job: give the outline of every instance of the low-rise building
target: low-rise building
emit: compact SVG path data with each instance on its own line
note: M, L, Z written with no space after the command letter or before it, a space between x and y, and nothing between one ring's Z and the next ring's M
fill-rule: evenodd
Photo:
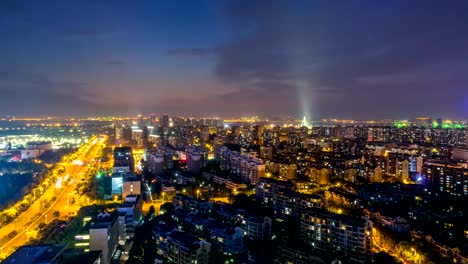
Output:
M33 245L23 246L19 248L11 255L1 263L8 264L58 264L62 263L62 254L65 249L65 245L50 245L41 244L37 245Z
M200 264L206 264L210 263L210 258L211 244L203 240L200 240L186 233L175 230L168 234L167 239L167 256L168 260L172 263L181 264L191 264L195 263Z
M212 238L217 249L222 252L226 254L238 254L242 253L243 249L244 230L242 228L225 225L218 225L211 228Z

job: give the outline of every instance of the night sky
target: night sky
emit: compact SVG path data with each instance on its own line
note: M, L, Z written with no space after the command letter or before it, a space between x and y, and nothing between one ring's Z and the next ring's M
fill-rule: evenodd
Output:
M14 114L21 116L64 115L113 115L147 113L165 113L198 116L205 115L227 117L243 115L311 117L316 119L326 117L365 119L399 118L404 119L420 116L468 118L468 1L458 0L349 1L237 0L150 0L146 1L92 0L88 1L44 0L0 0L0 115Z

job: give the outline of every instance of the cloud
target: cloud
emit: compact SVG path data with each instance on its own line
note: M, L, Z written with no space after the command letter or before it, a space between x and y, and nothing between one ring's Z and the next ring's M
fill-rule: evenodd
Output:
M468 18L465 14L468 4L461 1L446 2L428 1L414 1L410 3L402 1L358 3L354 2L340 3L328 1L254 1L233 0L222 2L220 9L227 23L226 29L231 35L228 42L217 50L217 64L214 72L218 79L237 87L238 91L228 97L232 102L244 100L246 94L272 101L272 105L290 105L289 111L301 115L307 107L318 116L333 115L370 118L378 117L404 117L421 113L438 114L463 114L461 99L456 92L468 82L468 76L462 73L468 69L468 35L464 34ZM436 98L433 92L438 92L442 95ZM426 103L415 105L419 100Z

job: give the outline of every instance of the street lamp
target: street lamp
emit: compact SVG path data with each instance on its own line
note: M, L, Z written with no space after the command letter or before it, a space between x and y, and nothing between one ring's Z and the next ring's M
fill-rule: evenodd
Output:
M198 188L196 191L197 195L197 199L199 199L200 190Z

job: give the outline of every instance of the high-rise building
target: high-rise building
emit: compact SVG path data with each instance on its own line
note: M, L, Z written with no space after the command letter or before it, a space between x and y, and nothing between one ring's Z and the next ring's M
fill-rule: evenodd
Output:
M379 183L382 182L383 178L383 172L381 167L379 166L374 169L373 182Z
M325 168L322 168L320 172L320 177L319 184L322 185L328 185L330 181L330 173L329 169Z
M203 165L203 158L199 152L190 152L188 153L187 154L187 171L195 173L198 173L201 169Z
M297 165L295 164L279 164L279 175L280 177L285 179L290 180L296 179L297 173Z
M163 129L167 130L169 127L169 116L167 114L163 114L160 121L160 125Z
M270 240L270 237L272 225L272 219L268 217L251 217L247 219L246 220L246 229L247 237L254 240Z
M131 147L125 146L127 147L115 147L114 150L113 154L114 160L114 172L130 172L134 171L134 163L133 152Z
M143 147L144 142L143 129L141 129L137 127L132 127L132 142L134 142L139 148Z
M232 173L236 175L241 177L244 182L247 182L252 184L256 184L259 179L265 175L265 164L259 159L251 155L247 154L242 154L236 151L231 151L220 148L215 153L215 157L219 158L220 165L223 170L228 170Z
M333 250L336 254L344 256L354 263L368 263L372 257L372 222L365 217L354 217L330 213L323 209L313 208L309 208L302 213L301 220L301 237L306 243L315 248L326 251Z
M135 173L131 172L115 172L112 176L112 182L111 195L118 198L119 197L123 199L129 195L141 195L141 179L139 175Z
M123 187L123 181L125 173L123 172L112 173L111 186L111 195L114 196L120 196L122 195Z
M123 179L122 188L122 198L124 198L130 195L141 195L141 178L139 175L129 172L131 173L127 173Z
M264 127L262 126L257 126L259 125L255 126L254 127L254 144L262 146L264 144L264 140L263 136L264 132Z
M405 159L406 160L402 160L404 161L399 162L399 169L400 169L398 173L400 181L407 181L409 178L409 161Z
M209 127L207 126L202 126L200 129L200 139L201 143L208 143L210 134L209 131ZM202 146L204 146L203 144Z
M416 171L417 173L421 173L422 172L422 168L424 163L424 158L422 156L418 156L416 162L417 166L416 164Z
M152 125L156 124L157 121L156 114L151 114L150 117L150 121Z
M444 192L453 195L460 196L464 195L468 195L468 163L455 163L432 160L428 160L430 161L426 161L423 167L423 174L425 178L426 183L430 185L435 186L438 192Z
M269 178L261 178L256 185L256 195L257 201L267 207L271 208L276 216L281 219L284 219L291 216L295 216L298 217L306 208L317 207L323 207L323 201L322 196L302 194L294 191L293 189L295 185L290 182L276 180Z
M124 127L122 126L116 126L115 129L115 138L116 140L123 139L124 137Z
M158 175L162 173L164 169L164 160L165 156L163 152L152 152L154 153L149 153L147 156L147 162L149 171L155 175Z
M452 159L455 161L468 161L468 147L466 148L454 148L452 151Z
M135 228L138 224L142 215L142 204L143 202L140 195L129 195L125 197L124 201L117 210L120 214L124 214L124 228L125 238L129 238L133 237Z
M120 224L124 225L119 220L119 213L116 211L112 212L100 212L94 219L90 219L86 222L81 234L75 235L75 247L90 251L102 251L102 256L101 263L106 264L111 263L112 257L117 248L119 240L121 236L120 232L125 229Z

